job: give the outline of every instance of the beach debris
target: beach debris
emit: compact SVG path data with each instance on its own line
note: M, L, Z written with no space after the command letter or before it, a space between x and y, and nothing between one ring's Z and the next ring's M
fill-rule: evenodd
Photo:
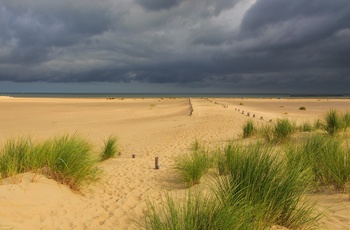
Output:
M159 158L157 157L155 157L155 169L159 169L159 163L158 162Z
M137 156L134 154L132 154L132 158L135 158Z

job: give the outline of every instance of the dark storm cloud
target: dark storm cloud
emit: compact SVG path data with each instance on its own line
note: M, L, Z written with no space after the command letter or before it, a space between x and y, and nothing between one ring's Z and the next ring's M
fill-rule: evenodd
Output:
M135 0L138 4L144 7L145 9L150 10L155 10L168 9L177 5L180 4L181 0Z
M2 62L21 63L23 64L44 61L51 57L47 54L55 47L66 47L78 43L88 42L90 37L108 30L111 23L111 18L109 18L107 9L97 6L92 6L80 4L72 4L68 1L60 1L60 3L53 1L10 1L2 5L0 9L1 15L0 30L5 32L1 35L1 44L14 45L5 58L0 59Z
M210 87L268 91L272 89L291 90L300 89L305 91L313 89L349 91L350 67L350 4L348 0L296 0L292 1L282 0L118 0L95 1L91 0L60 1L48 0L4 0L0 6L0 80L29 82L33 81L58 82L138 82Z

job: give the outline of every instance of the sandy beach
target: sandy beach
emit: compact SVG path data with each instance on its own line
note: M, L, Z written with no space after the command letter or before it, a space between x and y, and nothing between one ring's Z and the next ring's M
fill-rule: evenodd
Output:
M288 98L284 99L222 98L203 99L199 98L158 98L132 99L134 98L108 100L104 98L93 99L23 98L0 97L0 143L21 136L31 136L33 140L39 140L67 133L72 134L77 133L92 142L97 153L106 138L112 135L118 137L121 156L98 164L103 171L101 180L76 194L67 187L43 176L28 173L21 175L20 182L14 184L7 179L2 181L0 187L0 229L138 229L132 221L142 221L146 198L158 203L163 193L168 191L174 194L184 194L189 189L175 180L176 174L173 169L174 157L188 151L190 144L197 139L212 147L240 138L243 124L249 119L253 119L259 125L282 118L288 118L298 123L320 119L330 108L342 112L350 111L350 99ZM350 229L350 202L348 194L335 194L318 193L310 195L312 201L316 201L320 210L328 209L327 215L321 219L321 229ZM160 170L154 170L154 157L159 157ZM205 181L196 186L203 190L206 185ZM191 116L190 102L194 111ZM303 106L307 110L298 110Z

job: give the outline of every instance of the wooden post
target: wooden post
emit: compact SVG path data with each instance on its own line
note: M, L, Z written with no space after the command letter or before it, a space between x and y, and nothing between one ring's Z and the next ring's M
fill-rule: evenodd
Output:
M136 155L134 154L132 154L132 158L135 158Z
M158 159L160 158L156 157L155 158L155 169L159 169Z

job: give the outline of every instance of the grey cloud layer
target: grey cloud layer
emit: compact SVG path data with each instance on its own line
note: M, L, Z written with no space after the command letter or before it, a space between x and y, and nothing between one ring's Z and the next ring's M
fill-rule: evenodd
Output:
M89 0L61 1L45 0L2 0L0 6L0 76L0 80L19 81L76 82L87 82L91 81L169 83L181 85L201 86L212 85L223 87L267 90L278 86L281 90L298 89L309 90L308 86L317 90L350 91L350 4L348 0L296 0L292 1L282 0L112 0L97 1Z

